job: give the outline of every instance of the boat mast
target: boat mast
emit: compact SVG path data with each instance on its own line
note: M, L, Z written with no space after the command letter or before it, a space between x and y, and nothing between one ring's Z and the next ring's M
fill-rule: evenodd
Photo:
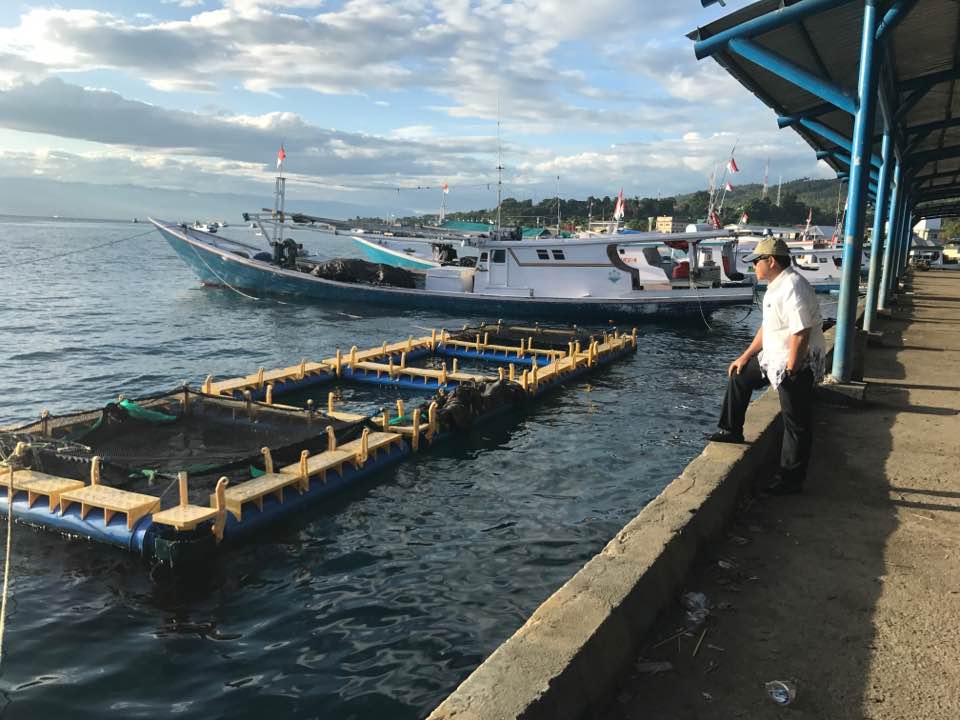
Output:
M285 179L283 176L283 163L285 159L285 151L282 144L281 149L278 155L278 175L275 181L275 193L273 215L275 221L274 224L273 243L279 244L282 240L282 226L284 222L285 194Z
M776 202L776 206L779 207L781 206L781 199L782 179L782 175L783 174L779 175L777 193Z
M768 157L765 164L764 177L762 191L761 195L761 199L767 199L768 193L768 181L769 161L769 157Z
M502 150L500 136L500 128L499 101L498 103L497 139L498 143L498 162L497 169L498 173L497 192L497 204L496 225L497 237L499 238L501 227L501 213L502 191Z
M706 219L709 220L713 212L716 196L716 188L717 166L715 162L710 176L709 187L709 193Z

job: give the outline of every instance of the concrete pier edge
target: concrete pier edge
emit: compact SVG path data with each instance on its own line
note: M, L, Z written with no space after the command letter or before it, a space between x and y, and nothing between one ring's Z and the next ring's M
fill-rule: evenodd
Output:
M738 498L761 473L769 472L777 452L774 444L779 437L779 403L775 392L766 392L751 404L744 430L747 445L706 444L706 448L591 560L533 612L532 616L429 715L428 720L485 720L519 718L526 720L559 720L588 717L611 703L618 681L628 672L641 650L640 645L660 612L675 600L698 552L728 525ZM825 334L831 356L835 334L832 329ZM863 303L858 309L858 323L862 323Z

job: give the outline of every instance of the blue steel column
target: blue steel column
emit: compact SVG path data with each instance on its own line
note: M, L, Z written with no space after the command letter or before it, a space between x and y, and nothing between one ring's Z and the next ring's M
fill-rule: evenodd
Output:
M898 228L897 229L897 252L893 266L894 271L891 288L891 292L896 296L899 281L902 275L902 267L903 263L904 247L906 243L906 232L909 222L909 213L908 200L904 195L901 205L901 209Z
M895 263L896 273L893 286L893 293L897 292L898 286L903 277L909 256L909 249L913 223L912 220L912 209L909 205L909 201L905 199L899 234L899 239L898 256Z
M895 296L900 269L900 261L902 253L903 237L903 227L905 223L905 215L907 210L905 193L902 188L899 192L899 200L896 220L896 224L893 229L894 235L894 252L891 263L890 282L888 290L891 298ZM901 182L906 182L903 178Z
M891 265L896 256L894 252L897 245L897 237L896 230L899 219L899 214L901 171L901 164L898 158L894 168L887 221L887 240L884 248L882 270L882 276L879 289L878 308L886 310L889 306L889 297L892 278L894 274Z
M855 117L852 145L852 164L850 170L850 191L844 235L842 277L837 319L837 328L832 371L835 381L848 382L852 374L856 313L859 290L861 252L863 239L867 185L869 174L876 98L875 39L877 20L875 0L865 0L864 7L858 86L859 103Z
M882 153L883 163L881 167L877 183L877 193L874 208L874 221L872 233L872 243L864 321L864 330L868 332L872 330L875 323L881 273L881 254L884 247L883 234L887 197L887 192L890 167L893 163L892 152L891 131L890 127L885 125L882 141Z
M906 223L905 222L904 232L902 253L899 278L903 280L909 266L909 258L913 237L913 228L917 221L913 213L913 207L909 207L905 215Z

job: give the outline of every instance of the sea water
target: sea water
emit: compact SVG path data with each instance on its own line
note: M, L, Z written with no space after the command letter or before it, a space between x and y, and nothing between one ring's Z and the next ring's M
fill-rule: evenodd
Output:
M18 718L311 717L392 720L423 717L703 449L705 432L714 429L728 362L746 346L759 323L759 311L741 307L715 312L708 322L641 325L638 353L559 390L528 408L417 455L286 521L284 527L223 552L204 583L186 587L153 581L144 563L122 551L20 526L14 527L10 598L0 677L4 720ZM481 319L359 305L333 306L250 298L227 289L204 288L155 231L145 224L1 218L0 424L32 420L44 409L56 413L99 407L122 393L130 397L199 382L209 373L222 378L329 356L336 347L367 346ZM298 238L321 256L358 255L347 237L301 233ZM220 232L256 245L264 242L244 226Z

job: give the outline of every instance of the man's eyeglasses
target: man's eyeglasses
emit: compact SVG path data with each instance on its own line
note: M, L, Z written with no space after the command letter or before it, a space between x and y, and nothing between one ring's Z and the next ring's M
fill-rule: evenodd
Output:
M752 263L755 265L761 261L765 260L771 257L772 256L767 255L763 255L757 257L752 260Z

